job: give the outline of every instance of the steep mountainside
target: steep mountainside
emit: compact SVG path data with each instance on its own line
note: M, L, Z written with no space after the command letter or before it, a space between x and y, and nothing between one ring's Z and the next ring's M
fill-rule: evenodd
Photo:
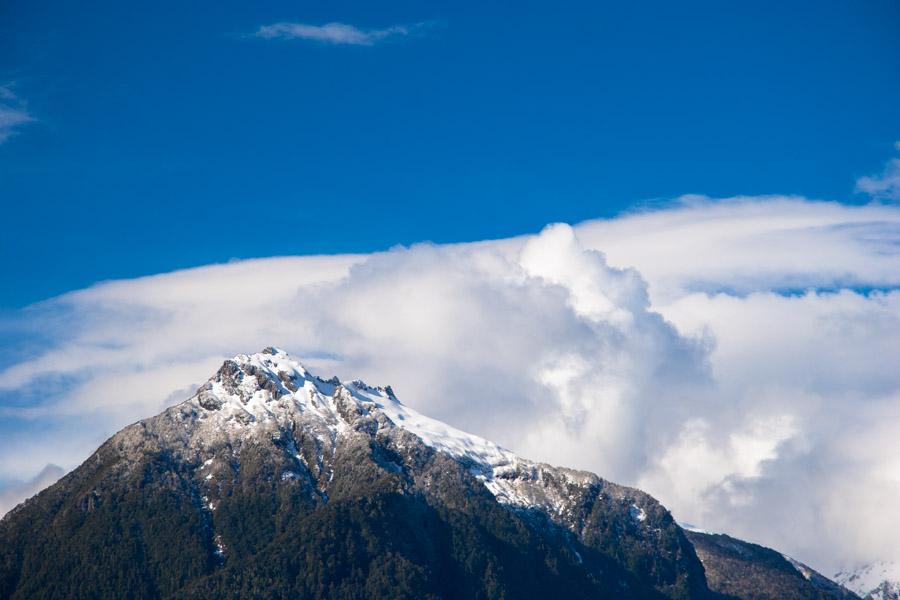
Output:
M711 589L726 596L750 600L763 600L775 598L791 600L837 598L854 599L856 595L808 567L769 548L740 540L721 534L715 534L686 527L685 531L704 567L708 584Z
M0 598L182 598L233 597L278 598L714 598L692 544L665 508L644 492L607 482L592 474L528 461L494 444L418 414L401 404L390 389L317 378L280 350L271 349L230 359L193 397L159 415L128 426L103 444L86 462L51 487L11 511L0 522Z

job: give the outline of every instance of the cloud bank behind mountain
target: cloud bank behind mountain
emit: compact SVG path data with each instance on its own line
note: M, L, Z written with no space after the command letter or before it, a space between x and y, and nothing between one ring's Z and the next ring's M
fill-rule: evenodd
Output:
M313 371L392 385L402 401L426 414L496 441L530 458L592 470L609 479L642 487L662 500L679 519L776 547L826 572L850 560L899 559L892 533L900 529L900 455L895 450L900 421L900 208L888 205L849 206L790 197L711 199L689 196L666 208L577 225L551 225L539 234L503 240L450 245L421 244L368 255L292 257L251 260L95 285L30 307L6 318L3 325L7 351L0 375L0 417L5 435L0 450L0 485L9 489L33 478L50 462L71 469L115 429L184 398L228 356L276 344L303 358Z

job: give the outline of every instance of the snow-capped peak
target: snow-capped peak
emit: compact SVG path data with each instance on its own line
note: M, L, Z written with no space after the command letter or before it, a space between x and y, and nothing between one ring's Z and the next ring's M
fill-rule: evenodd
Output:
M843 570L837 573L834 578L837 582L861 596L866 600L900 600L900 563L885 561L878 561L863 565L857 568Z
M342 382L336 377L327 380L310 373L300 362L281 349L270 346L261 352L249 355L239 354L225 364L216 376L196 394L202 400L205 393L212 396L224 405L231 405L244 411L255 420L263 420L272 415L272 402L287 398L293 399L301 410L320 409L339 388L343 388L358 405L369 410L376 409L383 413L394 425L415 435L427 445L452 457L487 466L515 463L520 459L513 453L490 441L454 428L442 422L425 416L401 403L390 388L371 386L360 380Z
M383 415L380 423L407 431L435 450L461 462L503 503L529 507L541 506L553 510L559 507L561 499L548 495L544 489L536 490L532 484L542 479L546 471L552 469L556 477L577 485L582 485L597 478L590 474L533 463L488 440L465 432L421 414L400 402L389 387L372 386L358 380L343 383L335 377L326 380L311 373L297 360L281 349L269 347L255 354L240 354L225 362L220 370L186 402L204 410L201 419L213 421L213 429L238 437L267 423L279 423L299 414L314 422L321 435L333 439L352 430L352 414Z

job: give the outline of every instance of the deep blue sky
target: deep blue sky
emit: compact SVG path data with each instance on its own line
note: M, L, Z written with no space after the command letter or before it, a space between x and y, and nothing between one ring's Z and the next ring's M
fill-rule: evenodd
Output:
M712 195L791 193L858 203L852 187L857 176L879 171L900 134L900 7L897 1L786 2L448 3L430 2L58 2L7 0L0 2L0 84L8 83L35 119L0 146L0 199L2 209L0 308L11 309L103 279L135 276L242 257L373 250L424 240L443 242L500 237L537 230L547 222L609 216L647 202L691 192ZM428 21L415 35L366 47L248 38L259 26L281 21L321 24L334 20L367 29Z

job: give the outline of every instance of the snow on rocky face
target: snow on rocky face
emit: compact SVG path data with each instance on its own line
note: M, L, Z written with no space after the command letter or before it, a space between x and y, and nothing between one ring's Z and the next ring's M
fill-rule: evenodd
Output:
M306 429L316 432L323 452L333 451L337 438L352 433L355 420L360 415L371 416L380 428L395 428L410 433L427 446L464 464L501 503L520 507L542 509L552 514L563 515L568 499L564 492L569 485L581 487L600 482L599 478L589 473L531 462L488 440L462 431L423 415L401 403L389 387L373 387L361 381L341 382L336 378L324 379L311 373L297 360L278 348L271 347L252 355L240 354L227 361L215 376L197 390L194 396L167 412L177 411L179 419L199 420L194 426L200 437L225 436L236 447L249 435L299 420ZM644 509L635 504L632 509L636 521L644 522ZM322 457L318 456L319 469L323 466Z
M879 561L864 565L858 568L841 571L836 574L834 579L843 586L855 592L866 600L900 600L900 564L886 561Z

